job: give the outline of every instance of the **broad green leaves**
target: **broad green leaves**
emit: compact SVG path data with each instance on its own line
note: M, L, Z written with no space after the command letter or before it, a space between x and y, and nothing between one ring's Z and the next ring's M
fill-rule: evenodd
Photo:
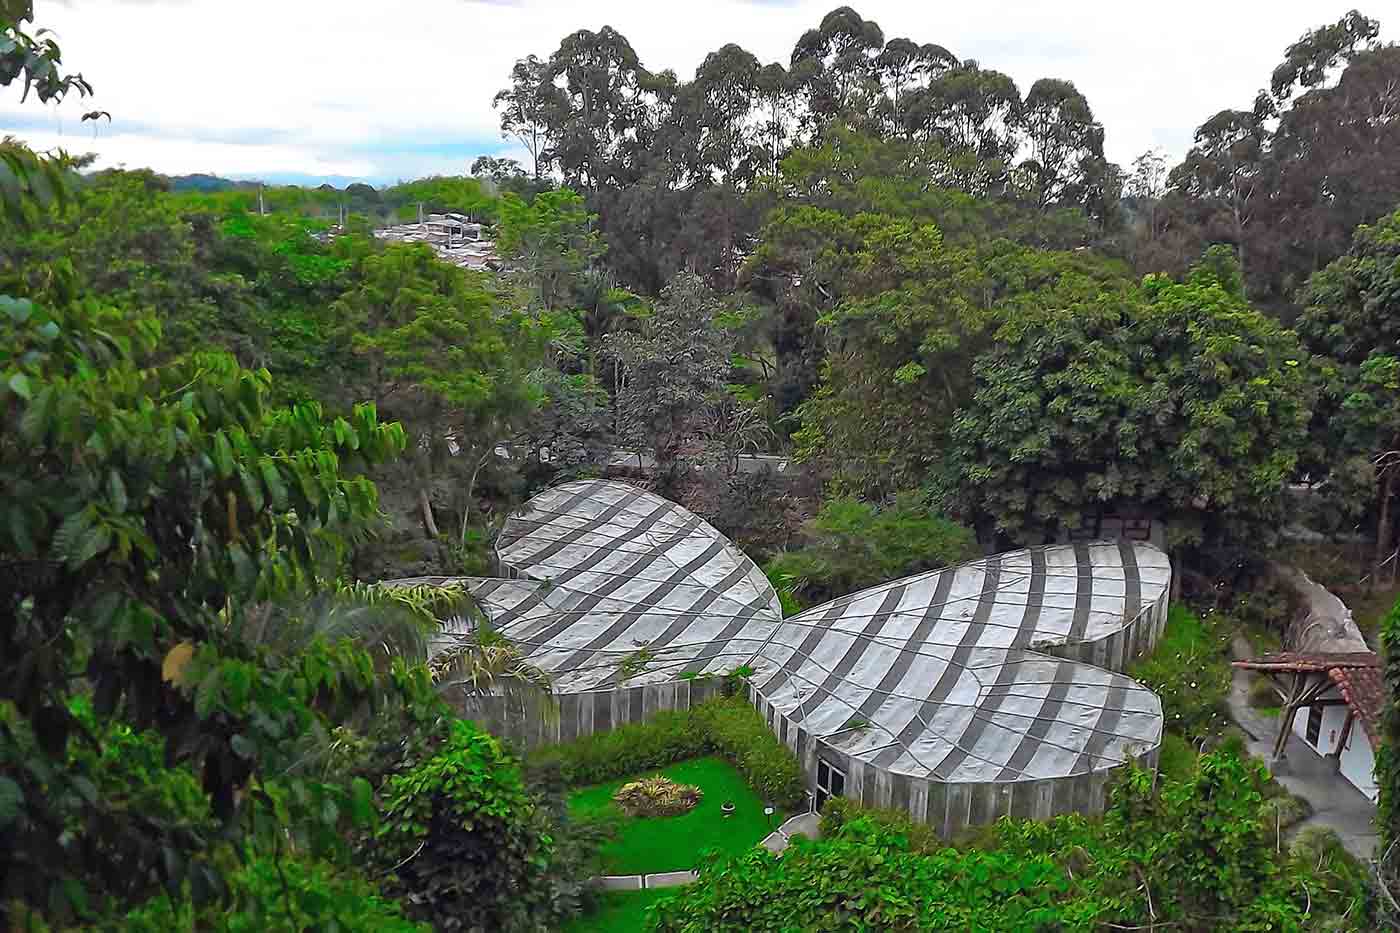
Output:
M1012 540L1034 544L1105 512L1126 508L1164 520L1177 540L1190 543L1257 542L1278 530L1283 486L1292 478L1305 443L1312 392L1297 362L1302 354L1292 335L1253 310L1213 275L1199 273L1183 284L1150 276L1139 291L1084 296L1066 306L1022 307L1002 319L996 347L978 359L976 395L958 414L953 429L960 500L994 517L998 530Z
M8 300L0 309L0 372L9 391L0 394L0 571L10 584L0 608L0 802L12 842L0 860L14 895L49 905L57 919L83 908L85 885L110 873L109 845L127 849L131 867L127 880L94 890L118 894L158 878L175 887L197 876L206 840L174 814L135 823L124 813L126 789L99 795L70 737L88 731L70 710L75 689L92 690L99 726L123 722L162 730L173 762L201 775L214 815L232 821L251 780L281 774L302 737L346 716L384 690L368 653L349 642L313 643L292 660L263 654L239 637L242 617L259 601L315 584L377 515L376 489L364 476L347 476L346 467L396 457L405 445L401 427L380 424L371 405L357 408L349 418L327 421L315 404L275 410L266 404L270 378L218 353L199 353L151 366L159 330L152 320L86 300L59 306ZM308 846L339 846L335 815L349 789L288 779L281 808ZM77 798L47 792L58 774L71 783ZM74 823L76 813L92 813L92 823ZM29 770L10 770L22 758Z

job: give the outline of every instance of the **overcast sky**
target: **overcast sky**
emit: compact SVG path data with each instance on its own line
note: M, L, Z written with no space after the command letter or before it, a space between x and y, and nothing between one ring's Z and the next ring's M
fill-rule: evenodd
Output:
M689 77L708 52L736 41L762 60L788 62L795 40L838 2L786 2L782 0L397 0L36 0L37 23L55 30L70 69L81 71L96 87L94 98L56 108L20 101L13 89L0 96L0 132L19 136L37 147L99 153L99 164L303 182L363 180L380 183L438 173L462 173L479 153L518 154L499 134L490 102L516 59L532 53L546 58L569 31L612 25L628 38L646 67ZM1040 77L1071 79L1086 96L1105 129L1108 158L1125 165L1144 150L1160 146L1174 161L1188 148L1194 127L1222 107L1248 107L1289 44L1309 28L1333 21L1358 2L1368 15L1385 16L1375 0L1190 0L1149 4L1140 0L974 0L970 2L867 0L851 5L881 26L886 36L933 42L1012 76L1023 93ZM92 107L111 111L111 124L80 126L79 114ZM1382 39L1396 35L1400 10L1383 23Z

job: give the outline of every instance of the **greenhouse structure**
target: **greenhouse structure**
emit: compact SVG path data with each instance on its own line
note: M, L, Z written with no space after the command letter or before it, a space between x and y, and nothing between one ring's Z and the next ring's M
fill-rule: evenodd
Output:
M947 834L1006 815L1041 818L1068 812L1101 813L1110 774L1131 758L1154 767L1164 727L1160 699L1121 671L1155 645L1165 623L1172 568L1163 552L1147 542L1078 542L1008 552L889 582L785 618L775 589L755 563L708 523L673 502L624 483L598 480L569 483L538 494L506 522L496 546L505 578L462 578L491 624L554 679L558 717L507 717L501 707L472 710L495 727L530 742L564 741L690 705L719 691L722 675L741 670L750 700L802 763L816 805L832 794L905 811ZM472 624L464 618L441 635L445 646Z

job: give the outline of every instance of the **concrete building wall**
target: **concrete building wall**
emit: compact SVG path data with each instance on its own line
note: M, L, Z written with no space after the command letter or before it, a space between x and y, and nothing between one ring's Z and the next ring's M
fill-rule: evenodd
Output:
M1374 753L1369 739L1360 723L1355 723L1340 758L1340 769L1343 776L1354 786L1374 802L1379 800L1379 788L1375 773L1375 762Z

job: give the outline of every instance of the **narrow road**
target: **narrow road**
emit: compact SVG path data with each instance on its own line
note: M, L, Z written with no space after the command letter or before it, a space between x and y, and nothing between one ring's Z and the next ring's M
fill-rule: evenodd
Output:
M1336 771L1331 764L1295 735L1290 735L1283 760L1276 763L1270 762L1273 741L1280 724L1280 718L1266 716L1247 704L1251 676L1248 671L1234 669L1228 702L1231 715L1246 735L1247 751L1265 761L1281 785L1291 793L1306 800L1313 809L1312 815L1290 828L1286 834L1290 837L1306 826L1317 825L1328 827L1336 832L1349 852L1358 859L1367 860L1375 857L1378 835L1373 822L1377 807ZM1237 633L1232 642L1232 654L1238 659L1249 657L1253 652L1247 640Z

